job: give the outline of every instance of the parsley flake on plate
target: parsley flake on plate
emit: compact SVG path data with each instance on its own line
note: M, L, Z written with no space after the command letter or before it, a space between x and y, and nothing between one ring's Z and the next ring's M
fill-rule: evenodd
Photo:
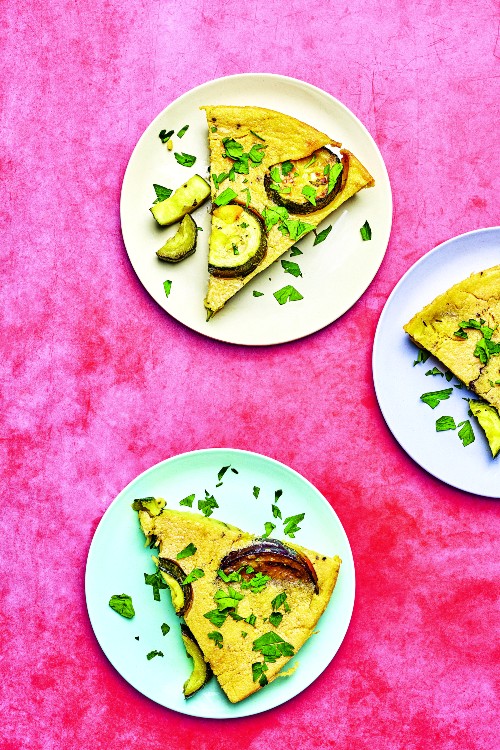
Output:
M125 594L118 595L112 595L109 601L109 606L116 612L120 615L127 619L133 618L135 614L135 611L133 606L132 599L129 595Z
M167 635L170 630L170 626L166 623L164 623L161 625L161 629L163 636Z
M256 486L254 486L253 489L253 496L257 499L259 496L260 492L260 488Z
M169 143L168 142L173 134L174 134L174 130L171 130L167 132L165 129L162 129L159 134L159 138L163 144Z
M444 375L445 374L436 367L435 367L431 369L433 370L429 370L424 374L427 376L434 376L439 375L443 377Z
M178 131L177 136L178 138L182 138L189 128L189 125L185 125Z
M429 352L419 349L418 352L417 359L413 362L413 366L414 366L420 363L425 363L429 357L430 356Z
M420 400L425 403L433 409L437 407L440 401L449 399L451 394L454 390L451 388L441 390L432 392L425 393L421 395Z
M301 192L312 205L316 207L316 200L317 190L309 184L303 187Z
M296 246L292 246L291 250L290 251L290 257L293 257L298 255L302 255L304 253Z
M205 500L198 500L198 508L206 518L212 515L214 508L218 508L219 506L214 496L209 494L205 489Z
M321 242L325 241L332 229L332 225L329 225L329 226L317 234L315 232L315 239L313 245L314 246L321 243Z
M163 657L164 655L162 651L156 650L149 652L146 657L148 661L149 660L150 660L157 656L159 657Z
M263 295L265 294L259 291L254 290L252 294L253 294L254 298L255 297L265 296Z
M281 511L279 507L278 506L273 504L272 507L272 509L273 517L276 518L282 519Z
M464 448L475 441L475 436L473 431L472 426L469 420L466 420L460 423L456 426L461 428L458 433L458 436L461 440Z
M177 162L182 166L189 167L193 166L196 161L196 156L191 155L186 153L180 153L174 152L174 156Z
M208 638L214 641L214 645L221 649L223 648L223 634L218 631L214 631L210 633L208 633Z
M183 506L192 507L195 498L195 494L191 494L180 501L179 505Z
M294 538L296 532L300 531L300 527L297 525L305 518L305 513L301 513L296 515L286 518L284 522L285 526L284 530L284 534Z
M154 202L155 203L161 202L169 198L173 191L173 190L162 186L158 184L153 184L153 187L157 196Z
M169 297L172 285L172 281L170 280L165 280L163 284L164 291L167 298Z
M285 272L290 274L296 277L302 276L301 270L298 264L294 262L285 260L281 260L281 264Z
M364 225L360 228L360 233L363 241L368 241L372 239L372 231L368 221L365 221Z
M450 416L442 416L436 420L436 431L438 432L442 431L455 430L456 428L456 424L454 418Z
M265 534L260 538L264 539L269 537L272 532L276 527L276 525L271 522L265 522Z
M289 301L298 301L303 299L303 295L300 294L292 285L287 285L273 293L273 295L280 305L283 305Z
M156 570L153 574L144 573L145 585L151 585L153 589L153 597L155 601L161 601L160 590L162 589L166 589L167 585L161 575L160 571Z
M229 470L230 466L231 465L226 465L228 466L224 466L219 470L218 475L218 481L220 482L223 478L226 472Z

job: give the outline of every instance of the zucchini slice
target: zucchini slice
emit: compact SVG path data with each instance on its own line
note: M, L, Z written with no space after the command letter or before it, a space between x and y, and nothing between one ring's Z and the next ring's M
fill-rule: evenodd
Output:
M187 214L192 212L200 205L205 202L210 194L210 185L200 176L196 174L174 192L170 197L163 201L153 204L150 210L157 222L162 226L167 226L179 221Z
M182 568L176 561L161 557L157 559L153 558L159 569L162 577L170 590L172 602L177 615L180 617L185 615L191 606L193 595L192 587L190 583L186 584L181 583L185 580L186 575Z
M497 456L500 451L500 416L495 407L480 401L469 399L469 408L478 421L484 431L490 447L493 458Z
M271 166L264 178L264 186L271 201L295 214L308 214L323 208L332 202L341 189L346 177L347 163L341 162L338 156L328 149L323 147L307 157L293 161L287 161Z
M190 215L186 214L182 220L177 231L156 253L160 260L175 263L184 259L195 252L197 243L197 236L198 232L196 223Z
M262 221L255 212L233 203L215 208L212 217L212 227L209 245L208 268L210 275L228 278L248 276L264 258L267 246L265 233Z
M181 634L187 654L193 661L193 668L190 676L183 686L183 692L186 699L190 697L203 687L209 680L212 675L212 671L210 665L206 662L203 654L197 642L189 628L185 624L181 624Z

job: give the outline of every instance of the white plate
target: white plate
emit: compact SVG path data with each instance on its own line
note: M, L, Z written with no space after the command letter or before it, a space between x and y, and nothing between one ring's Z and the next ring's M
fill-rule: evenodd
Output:
M454 377L449 384L442 376L425 376L426 372L436 366L445 371L434 357L413 367L418 351L402 327L421 309L439 295L474 272L484 270L500 263L500 227L479 230L461 235L438 246L413 265L396 286L383 309L376 332L373 351L373 373L376 393L383 416L397 441L418 464L440 480L465 491L494 498L500 498L500 461L492 458L484 433L474 418L468 416L468 404L463 399L471 394L465 388L461 390L455 388L449 400L443 401L434 410L419 400L422 393L448 388L458 381ZM475 435L475 442L464 448L455 431L436 433L435 428L436 418L446 415L454 416L456 423L470 419Z
M229 449L210 449L180 455L158 464L136 478L120 493L103 516L96 531L89 551L85 583L88 612L96 636L107 657L124 678L140 692L162 705L185 714L210 718L231 718L255 714L276 706L295 696L316 679L332 660L346 633L353 609L355 586L354 564L347 536L337 516L323 496L303 477L283 464L255 453ZM191 670L180 636L179 624L168 595L162 590L160 602L154 601L151 587L144 584L144 572L154 572L155 568L131 504L136 497L163 496L170 508L179 508L178 501L194 492L197 498L203 498L205 489L214 494L220 506L212 516L257 534L263 534L265 521L273 520L271 510L275 490L283 489L280 506L287 516L306 511L294 542L328 555L338 554L342 559L340 574L330 602L317 627L318 633L312 636L288 664L300 663L296 672L289 677L276 680L252 696L234 705L228 701L214 677L202 690L187 701L183 698L182 687ZM127 620L116 614L108 605L111 594L131 594L136 613L133 619ZM218 470L229 464L240 473L226 471L221 487L216 487ZM146 660L146 654L154 649L161 650L165 656ZM164 621L171 626L170 632L163 638L160 627ZM261 487L258 499L253 498L254 485ZM277 527L274 538L282 537Z
M134 149L124 177L121 199L121 223L124 242L132 265L144 287L165 311L190 328L216 340L248 345L267 345L294 340L319 330L338 318L359 299L374 277L382 261L389 240L392 218L392 198L387 171L377 146L363 125L345 106L320 89L295 79L269 74L243 74L215 80L191 90L169 105L149 126ZM359 158L375 178L377 186L360 192L325 220L322 226L334 225L327 240L313 248L313 236L306 236L299 244L304 254L296 258L304 276L297 279L283 271L280 263L275 263L240 291L228 305L207 323L203 301L206 296L208 240L210 227L209 204L195 211L194 218L203 231L199 233L197 252L179 264L168 264L157 260L156 251L177 228L159 228L149 210L155 197L153 182L173 189L196 172L207 178L209 162L205 113L198 108L205 104L226 104L262 106L296 116L340 141ZM303 300L279 305L272 293L288 284L295 286L304 296ZM190 128L181 140L174 137L174 149L170 153L157 136L162 129L177 131L187 123ZM174 158L175 150L197 156L197 161L191 169L178 165ZM363 242L359 230L367 219L373 232L371 241ZM173 281L170 294L166 299L163 284L166 279ZM253 298L254 289L263 292L264 296Z

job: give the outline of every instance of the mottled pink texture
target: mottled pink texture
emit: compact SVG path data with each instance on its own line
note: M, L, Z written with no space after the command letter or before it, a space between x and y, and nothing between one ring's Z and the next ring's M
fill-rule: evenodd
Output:
M438 243L459 233L498 223L499 159L499 23L496 2L362 0L317 4L296 0L161 3L157 0L57 0L31 3L3 0L1 7L1 205L3 294L2 315L2 521L0 746L4 750L171 748L217 750L282 748L372 750L491 750L498 745L498 636L498 503L453 490L427 475L397 446L379 413L371 378L371 343L380 311L392 288L411 264ZM394 192L394 227L388 251L378 275L363 298L339 322L302 341L261 351L220 344L187 330L162 311L139 285L121 241L118 205L123 172L138 137L155 115L181 93L212 78L240 72L271 72L302 78L339 98L364 122L382 150ZM334 662L309 689L282 707L259 716L226 723L184 717L157 706L130 687L109 664L95 640L86 613L82 580L88 547L99 518L116 494L143 469L181 451L223 445L262 452L294 467L317 486L336 509L350 538L357 567L358 590L352 625Z

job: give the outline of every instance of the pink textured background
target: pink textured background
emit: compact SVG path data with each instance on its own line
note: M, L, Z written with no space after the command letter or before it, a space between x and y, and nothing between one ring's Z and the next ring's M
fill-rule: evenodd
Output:
M103 748L302 748L489 750L497 746L498 610L498 503L453 490L422 472L394 442L378 410L371 378L371 343L380 311L391 289L411 264L438 243L462 232L498 223L500 52L498 6L494 1L432 0L354 0L317 4L296 0L161 3L157 0L56 0L44 3L3 0L1 10L2 323L2 571L0 716L2 749ZM321 87L345 103L364 122L379 145L391 176L395 205L393 233L384 263L367 293L341 320L306 340L260 351L208 341L169 318L143 290L130 266L121 241L118 206L122 175L137 139L153 117L178 95L212 78L241 72L273 72L297 77ZM352 624L336 659L312 686L288 704L260 716L224 723L188 718L157 706L131 688L107 662L91 631L85 608L83 577L89 543L101 515L117 493L142 470L175 453L215 445L260 451L292 466L313 482L335 507L350 538L357 566L358 592Z

